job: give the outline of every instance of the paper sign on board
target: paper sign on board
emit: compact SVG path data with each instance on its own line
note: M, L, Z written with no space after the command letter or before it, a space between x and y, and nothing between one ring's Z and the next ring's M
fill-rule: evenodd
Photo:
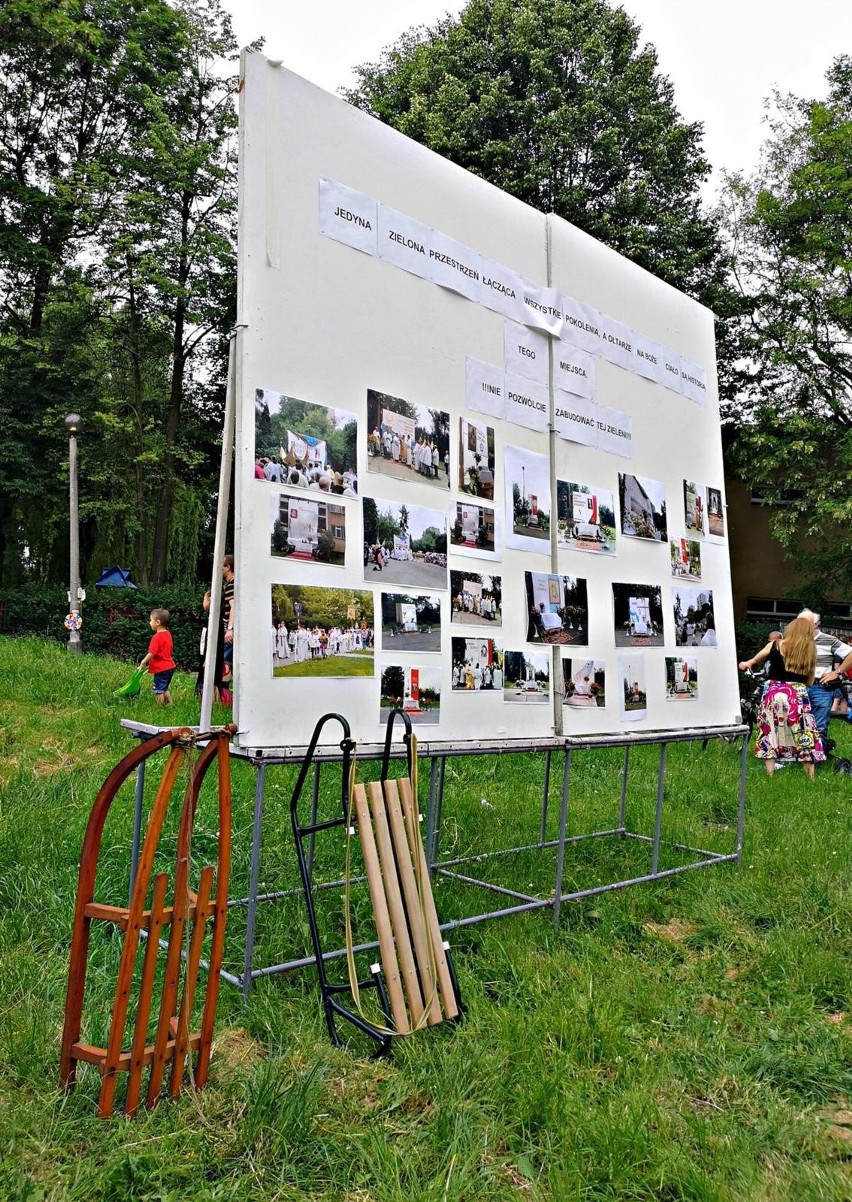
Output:
M372 255L377 254L378 204L374 199L330 179L320 178L319 185L320 229L326 236Z

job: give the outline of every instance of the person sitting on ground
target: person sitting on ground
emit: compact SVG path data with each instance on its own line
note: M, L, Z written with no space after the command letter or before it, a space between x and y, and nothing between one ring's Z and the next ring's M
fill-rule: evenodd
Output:
M816 657L812 623L807 618L797 618L789 623L781 640L771 640L749 661L740 661L738 666L741 671L752 670L756 664L767 662L769 678L764 688L758 719L758 736L755 748L756 757L763 760L767 774L773 775L776 763L793 762L801 763L809 777L813 778L815 764L825 760L825 750L810 704L808 686L813 683Z

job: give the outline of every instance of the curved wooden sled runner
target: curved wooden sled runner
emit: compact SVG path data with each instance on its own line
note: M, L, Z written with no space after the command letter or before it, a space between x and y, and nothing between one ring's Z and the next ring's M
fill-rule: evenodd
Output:
M180 1091L187 1063L196 1054L191 1076L197 1089L205 1084L208 1072L226 926L230 860L231 804L229 742L233 727L198 733L185 728L162 732L137 746L116 765L100 789L91 812L82 848L72 939L60 1068L62 1085L68 1090L74 1088L78 1062L95 1064L102 1076L97 1114L102 1118L112 1113L119 1073L128 1073L124 1112L133 1116L140 1102L143 1070L150 1066L146 1104L154 1107L160 1095L167 1066L171 1066L167 1093L175 1097ZM144 762L164 748L170 749L151 809L128 907L119 907L94 901L97 864L105 821L121 785ZM81 1040L90 927L93 920L113 922L124 936L107 1046L98 1048ZM215 762L218 773L218 853L216 866L206 865L200 872L197 893L189 888L191 836L200 790L208 770ZM179 769L200 742L205 743L193 765L182 802L171 903L167 903L168 873L158 873L154 879L150 908L146 907L155 856ZM202 949L209 919L212 923L212 940L200 1031L189 1033ZM147 1043L160 941L168 939L154 1043ZM122 1047L140 942L144 942L131 1047Z

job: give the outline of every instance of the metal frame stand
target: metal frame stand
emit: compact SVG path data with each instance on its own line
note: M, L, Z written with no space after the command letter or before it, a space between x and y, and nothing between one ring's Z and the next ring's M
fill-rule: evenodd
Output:
M468 742L418 745L418 760L429 760L429 796L426 823L425 850L430 873L506 898L506 905L440 924L443 931L474 925L486 920L537 909L552 908L554 924L558 924L563 903L723 863L741 861L744 829L748 726L740 725L661 732L628 732L611 735L555 737L494 743ZM544 752L544 779L537 841L528 844L444 860L439 859L447 758ZM670 846L695 857L686 864L660 869L667 749L671 743L712 741L718 739L741 746L735 849L727 854L681 844ZM339 715L327 715L323 722L334 718L341 723L345 735L341 744L318 746L317 731L309 748L250 749L232 748L232 755L246 759L257 771L248 895L230 900L229 905L247 907L247 930L242 973L220 972L223 979L239 989L247 1001L254 980L319 963L316 945L311 954L259 967L254 966L257 906L302 893L302 887L259 892L264 796L268 767L302 765L293 804L298 804L309 773L313 768L310 815L295 843L306 843L302 853L312 889L343 888L342 879L318 883L313 880L314 839L326 825L317 822L321 769L327 763L342 771L342 796L348 797L348 723ZM568 835L572 773L576 753L601 748L623 748L617 825L577 835ZM564 891L565 850L569 845L603 837L650 843L651 871L583 889ZM458 869L526 852L557 849L553 894L543 898L505 887ZM627 828L627 810L631 748L651 744L660 747L653 833L649 835ZM555 839L546 837L550 791L554 774L553 756L563 753L558 834ZM391 755L390 730L384 743L358 746L358 759L362 762L382 760L382 773L386 776ZM154 736L162 729L122 719L122 725L140 740ZM134 848L141 830L144 781L137 778ZM346 948L336 948L318 953L323 966L346 955ZM354 952L372 951L376 943L358 944ZM410 768L411 744L406 739L406 753ZM332 825L343 825L343 817Z

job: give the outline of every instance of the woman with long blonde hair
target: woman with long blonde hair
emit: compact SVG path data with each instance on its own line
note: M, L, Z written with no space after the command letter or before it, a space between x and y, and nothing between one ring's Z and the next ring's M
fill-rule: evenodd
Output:
M797 618L788 623L781 640L770 640L751 660L739 662L740 670L749 670L768 660L768 679L761 699L755 755L763 760L767 774L772 775L778 762L797 762L802 764L809 777L813 778L815 764L825 760L825 753L808 698L807 688L814 680L816 657L813 625L807 618Z

